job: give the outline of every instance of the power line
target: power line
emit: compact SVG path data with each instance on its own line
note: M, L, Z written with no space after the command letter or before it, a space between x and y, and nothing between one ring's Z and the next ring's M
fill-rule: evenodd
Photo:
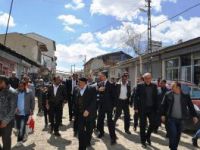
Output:
M7 36L9 27L10 19L12 11L13 5L14 0L11 0L10 8L9 13L8 19L7 23L5 36L4 39L4 46L6 46Z

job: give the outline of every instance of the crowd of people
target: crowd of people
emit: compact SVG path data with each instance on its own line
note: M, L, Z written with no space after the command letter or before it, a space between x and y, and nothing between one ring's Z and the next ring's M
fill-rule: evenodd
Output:
M68 103L69 117L69 121L73 123L74 136L78 138L79 142L79 150L85 150L92 145L91 144L92 135L94 131L98 132L98 138L104 137L105 117L107 117L107 122L111 145L116 145L118 137L115 130L118 119L120 118L123 110L124 118L124 132L130 135L130 120L131 122L130 108L134 108L134 126L133 124L134 131L137 131L138 125L140 129L140 138L142 147L147 149L147 145L151 145L151 133L157 133L159 127L163 123L166 129L166 135L169 139L169 146L170 150L177 150L178 148L182 130L182 122L188 115L188 111L189 111L195 125L199 121L190 97L189 95L183 93L181 89L181 84L177 82L173 82L171 89L168 89L166 85L166 80L160 80L158 84L152 83L152 76L150 73L146 73L137 80L137 86L131 89L128 73L124 73L121 77L118 82L110 82L106 72L103 71L99 73L97 82L93 82L92 78L79 77L75 74L64 82L59 76L55 76L50 84L45 85L43 79L38 79L35 86L27 75L23 76L21 80L17 78L15 73L9 78L0 74L0 135L2 138L3 145L0 149L5 150L11 150L11 140L12 128L16 126L17 132L17 147L21 146L27 139L26 130L26 126L27 122L34 112L35 102L35 97L37 97L38 103L38 114L44 114L44 125L47 130L49 127L49 133L54 135L60 137L59 127L63 125L62 119L65 114L63 114L63 109L65 104ZM198 148L197 140L200 136L200 129L192 139L193 145Z

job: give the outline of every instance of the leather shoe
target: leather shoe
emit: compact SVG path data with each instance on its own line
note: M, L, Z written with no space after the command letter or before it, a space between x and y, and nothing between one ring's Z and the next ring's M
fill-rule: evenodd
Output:
M98 136L98 138L101 138L105 135L101 133L100 133Z
M151 147L151 139L149 138L147 138L147 142Z
M114 139L111 140L111 145L115 145L116 144L116 140Z
M126 133L130 135L132 133L128 130L124 132L126 132Z
M59 132L55 132L54 135L58 137L62 136L61 135Z

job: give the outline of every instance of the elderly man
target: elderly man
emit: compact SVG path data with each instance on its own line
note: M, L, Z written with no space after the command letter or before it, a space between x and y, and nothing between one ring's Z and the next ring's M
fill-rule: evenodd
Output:
M143 75L144 81L144 83L138 84L136 90L134 98L135 100L134 107L136 114L137 112L139 113L140 125L140 131L141 143L144 148L146 148L146 141L150 146L151 144L151 140L150 138L155 126L155 118L157 110L157 87L155 84L151 83L152 79L152 75L150 73L146 73ZM147 122L147 117L149 121L149 124L148 129L146 132Z

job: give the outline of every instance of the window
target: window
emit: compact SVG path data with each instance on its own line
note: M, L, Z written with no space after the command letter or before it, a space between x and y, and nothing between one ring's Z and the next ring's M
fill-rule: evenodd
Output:
M170 59L172 60L167 60L166 63L166 79L169 80L178 80L179 76L179 59Z
M191 55L189 54L187 55L185 55L181 56L181 80L186 81L187 81L191 82L192 78L191 80L191 67L192 69L191 64Z

